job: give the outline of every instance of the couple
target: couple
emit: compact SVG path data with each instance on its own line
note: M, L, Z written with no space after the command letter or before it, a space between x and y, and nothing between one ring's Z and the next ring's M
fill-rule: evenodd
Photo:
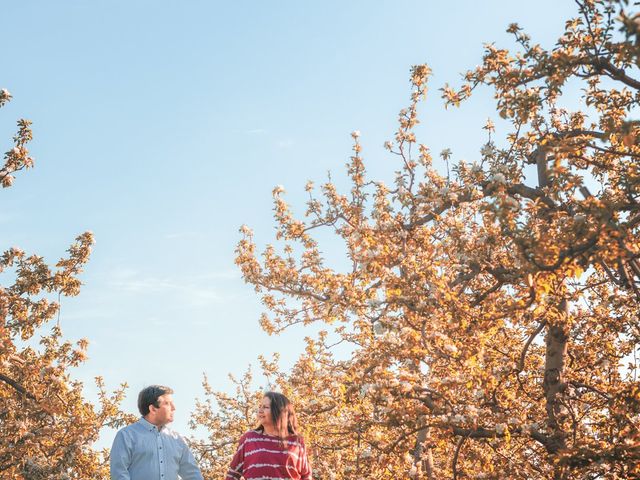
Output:
M110 459L110 480L202 480L202 476L184 438L165 426L172 421L175 408L172 397L173 390L165 386L153 385L141 390L138 399L138 407L142 417L139 421L118 431L111 450ZM297 433L297 422L293 406L285 396L279 393L266 392L258 408L258 427L245 433L240 439L239 444L226 476L226 480L253 479L284 479L311 480L312 476L303 439Z

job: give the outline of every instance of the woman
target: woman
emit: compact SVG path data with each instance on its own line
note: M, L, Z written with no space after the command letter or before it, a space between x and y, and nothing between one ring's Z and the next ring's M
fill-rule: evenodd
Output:
M238 448L234 456L226 477L227 480L236 480L243 478L247 480L264 478L277 479L313 480L303 438L297 434L297 422L293 406L285 396L279 393L267 392L264 396L258 409L258 419L260 424L256 429L246 432L240 439Z

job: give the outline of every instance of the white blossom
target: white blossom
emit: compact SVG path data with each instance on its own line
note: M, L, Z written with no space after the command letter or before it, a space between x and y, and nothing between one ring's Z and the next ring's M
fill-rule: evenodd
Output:
M413 389L413 385L412 387L411 383L404 381L406 382L401 382L400 386L402 391L407 392L411 391Z
M243 224L239 229L242 234L248 236L252 236L253 234L253 230L249 227L247 225Z
M514 197L508 196L504 199L504 204L507 208L511 209L516 210L519 208L519 203Z
M451 418L451 422L455 424L460 424L465 422L466 421L466 417L464 415L456 414Z
M440 154L441 157L446 160L450 158L452 154L451 150L449 148L445 148L447 149L442 150Z
M491 177L492 182L500 184L506 184L506 177L501 173L496 173Z
M489 156L493 154L493 147L490 143L486 143L482 148L480 152L482 155L483 156Z
M450 353L457 353L458 351L457 347L455 345L451 344L447 344L445 345L444 346L444 350Z
M477 417L478 413L478 408L472 405L470 405L466 407L466 411L468 415L469 415L472 417Z
M363 384L360 390L360 398L361 398L365 397L367 393L371 390L373 386L370 384Z

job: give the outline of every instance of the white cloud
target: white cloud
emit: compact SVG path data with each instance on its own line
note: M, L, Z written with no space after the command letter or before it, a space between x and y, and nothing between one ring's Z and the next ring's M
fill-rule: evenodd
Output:
M294 144L294 143L293 139L288 138L290 139L283 139L276 142L276 146L279 148L283 149L287 149L291 148Z
M202 274L197 277L200 280L212 280L237 279L241 277L239 269L228 269L230 270L216 271Z
M223 295L220 291L220 281L235 279L240 277L239 273L233 270L213 271L183 279L166 276L161 277L144 274L129 268L118 268L112 272L108 285L112 288L128 294L143 295L159 294L174 297L185 306L198 307L204 307L214 304L218 304L229 300L228 292Z

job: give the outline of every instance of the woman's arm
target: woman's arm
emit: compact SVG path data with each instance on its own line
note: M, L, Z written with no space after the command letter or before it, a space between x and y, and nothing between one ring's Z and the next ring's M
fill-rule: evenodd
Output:
M242 476L244 470L245 448L246 433L240 438L238 447L230 464L228 471L226 475L225 480L239 480Z
M300 437L300 445L301 445L300 449L299 462L300 460L299 471L301 476L301 480L312 480L312 472L310 464L308 458L306 447L303 439Z

